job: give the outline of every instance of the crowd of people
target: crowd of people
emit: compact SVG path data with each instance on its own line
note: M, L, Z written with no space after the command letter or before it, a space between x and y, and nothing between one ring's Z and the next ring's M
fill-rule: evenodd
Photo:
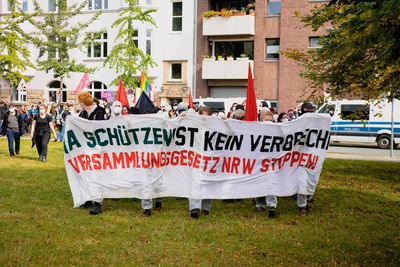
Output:
M72 105L56 103L50 104L44 99L41 103L29 105L29 110L25 105L19 110L12 104L0 103L0 120L1 134L7 136L10 156L20 155L20 138L25 132L29 132L33 143L37 148L39 160L46 162L48 144L53 132L54 141L62 141L63 137L66 117L73 114ZM156 107L140 112L135 108L122 105L119 101L109 102L106 98L99 100L93 97L88 91L78 94L78 103L81 109L78 116L88 120L106 120L129 114L166 113L170 119L189 114L196 114L204 116L217 116L222 119L245 120L246 101L240 103L234 103L227 114L221 111L213 111L209 106L202 106L196 111L183 102L172 100L170 107ZM284 123L295 119L303 114L315 111L313 105L307 102L293 109L289 109L287 113L283 112L278 114L276 109L268 106L267 102L261 102L258 118L260 122L279 123ZM254 202L257 211L264 212L268 209L268 217L272 218L276 216L277 197L272 195L255 198ZM201 214L208 215L211 211L212 199L189 199L190 216L197 219ZM312 195L304 195L298 194L292 197L296 199L300 216L305 216L312 207L314 200ZM81 207L89 209L89 213L93 215L100 214L103 198L85 202ZM152 199L143 199L141 203L143 211L141 216L150 217L153 204ZM158 197L155 201L155 210L161 210L162 204L162 199ZM225 200L230 203L235 200Z

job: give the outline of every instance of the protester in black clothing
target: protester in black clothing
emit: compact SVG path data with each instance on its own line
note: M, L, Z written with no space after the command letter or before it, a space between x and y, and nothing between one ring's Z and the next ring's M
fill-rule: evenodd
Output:
M7 105L2 101L0 101L0 128L1 130L2 123L4 116L7 111ZM0 130L0 135L2 135L1 131Z
M82 109L82 111L79 115L79 117L90 120L105 120L105 109L97 105L94 101L93 97L87 92L83 92L78 95L79 106L80 105Z
M2 135L7 135L10 156L14 156L15 154L19 155L20 149L20 137L24 132L24 121L20 113L16 111L16 109L13 104L9 104L9 111L4 114L3 119L2 128L1 126L2 132L1 130ZM15 151L14 148L14 140L15 142Z
M36 114L33 120L31 131L31 137L36 145L39 156L39 160L46 162L46 160L48 149L48 143L51 136L51 132L53 133L56 141L56 133L52 121L52 117L46 113L46 107L43 103L39 107L39 114Z
M82 109L82 111L79 115L79 117L90 120L105 120L106 113L104 108L101 107L95 103L93 98L90 93L86 92L83 92L78 95L78 102ZM82 205L82 208L88 208L92 206L93 205L94 207L88 212L92 215L97 215L101 213L101 208L102 200L104 199L96 199L92 201L86 201L84 205Z

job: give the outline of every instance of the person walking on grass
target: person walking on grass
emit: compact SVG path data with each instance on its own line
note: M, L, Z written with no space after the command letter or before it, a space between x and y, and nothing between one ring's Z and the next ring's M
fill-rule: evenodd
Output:
M53 126L52 117L46 113L46 106L42 103L39 107L39 114L36 114L33 120L31 130L31 137L36 145L37 150L38 152L39 158L42 162L46 162L47 155L48 149L48 144L51 137L52 132L56 141L56 133Z
M90 120L105 120L105 109L99 106L95 103L93 98L89 92L83 92L78 95L78 102L82 110L79 115L79 117ZM89 208L93 206L94 207L89 210L89 214L93 215L97 215L101 213L101 207L103 199L96 199L92 201L87 201L80 207L85 208Z
M10 156L19 155L20 151L20 137L24 132L24 121L21 114L18 112L13 104L10 104L8 111L4 114L2 126L2 135L7 135ZM15 150L14 147L14 141L15 143Z

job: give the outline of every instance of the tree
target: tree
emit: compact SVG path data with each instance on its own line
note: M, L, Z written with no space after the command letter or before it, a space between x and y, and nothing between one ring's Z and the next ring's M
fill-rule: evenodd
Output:
M33 1L37 15L29 19L30 23L35 27L35 31L28 37L39 50L39 57L37 61L38 69L48 72L53 70L54 78L60 78L59 96L62 96L63 83L63 79L70 76L70 72L94 72L95 68L88 68L83 64L79 64L70 56L72 49L79 49L86 46L93 41L86 38L82 38L82 34L87 27L100 17L101 12L98 12L85 22L80 21L75 23L73 20L78 15L82 14L82 10L87 5L86 1L78 2L68 6L67 0L52 0L54 12L47 12L41 8L37 0Z
M146 77L148 73L148 68L157 65L152 59L151 56L146 54L137 47L139 46L135 42L134 38L137 33L133 26L135 22L139 21L143 23L149 23L156 26L155 20L152 18L151 13L155 12L155 9L150 9L142 11L139 7L136 6L137 0L125 0L128 4L128 8L124 10L120 13L120 18L115 21L112 25L112 28L119 28L119 31L114 42L117 42L112 49L104 63L104 66L109 65L109 67L114 69L118 73L122 73L121 77L128 88L136 88L140 86L140 80L135 78L134 75L142 71ZM110 83L113 85L119 85L119 75Z
M0 78L9 80L10 83L11 97L10 101L12 101L13 89L23 79L29 82L29 78L22 73L29 67L35 68L30 61L30 57L31 53L27 47L27 41L22 34L21 24L25 22L26 20L18 10L17 8L20 3L15 0L11 0L10 3L12 8L10 16L5 16L0 22Z
M304 15L297 14L306 27L310 26L314 32L328 24L333 27L326 34L320 38L321 49L311 49L307 51L291 49L281 52L286 56L295 60L303 67L300 76L305 77L312 90L308 92L308 97L315 100L321 99L321 87L329 85L331 97L341 98L350 97L372 100L387 97L391 100L400 98L400 22L399 18L400 12L400 0L382 0L378 1L368 0L332 0L327 4L314 8L310 14Z

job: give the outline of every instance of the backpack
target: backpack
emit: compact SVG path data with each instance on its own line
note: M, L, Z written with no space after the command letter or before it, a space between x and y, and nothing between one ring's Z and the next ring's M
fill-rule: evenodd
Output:
M62 114L63 116L64 111L64 109L61 113L61 115L58 111L57 113L55 121L57 126L62 126L64 122L63 119Z

